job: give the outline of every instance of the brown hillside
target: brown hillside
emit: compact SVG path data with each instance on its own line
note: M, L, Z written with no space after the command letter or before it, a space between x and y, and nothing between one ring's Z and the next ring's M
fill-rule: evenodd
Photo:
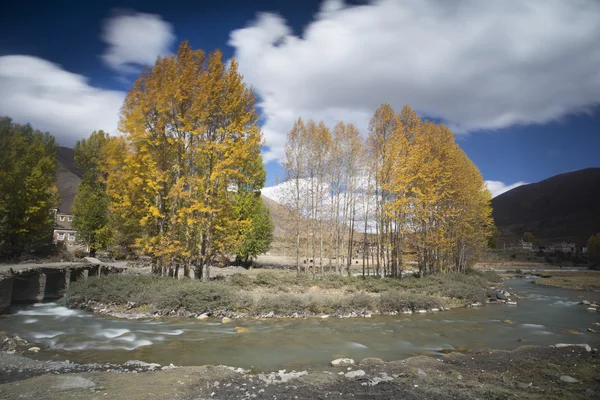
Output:
M552 241L559 241L563 240L573 242L579 245L584 245L592 234L600 232L600 168L590 168L557 175L537 183L521 186L511 190L493 199L492 203L494 219L502 237L507 239L520 237L524 232L531 231L536 237Z
M287 228L289 224L287 221L289 220L288 215L289 211L285 207L273 200L262 195L261 198L269 210L273 223L274 227L273 234L275 240L282 239L286 237Z
M65 147L59 147L58 150L57 175L57 187L60 197L60 202L59 209L61 213L70 213L71 211L78 184L81 180L79 172L75 166L73 150Z

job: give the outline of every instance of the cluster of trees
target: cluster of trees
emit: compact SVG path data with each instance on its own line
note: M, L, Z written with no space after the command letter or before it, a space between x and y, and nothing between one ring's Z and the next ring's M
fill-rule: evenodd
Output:
M50 247L53 230L53 215L52 210L59 203L58 192L55 185L55 177L57 148L54 138L49 134L35 130L29 125L15 124L9 117L0 117L0 259L7 259L26 254L45 252Z
M494 228L491 216L490 195L478 170L454 141L453 133L444 125L422 120L406 105L398 114L386 103L377 109L370 122L368 138L364 142L356 126L339 122L332 132L322 123L298 120L288 134L283 165L286 172L286 182L282 187L281 198L291 212L298 272L301 270L301 254L317 263L322 272L326 266L342 274L343 268L349 273L352 260L358 253L362 253L363 269L372 267L379 276L400 276L404 265L404 253L413 253L421 275L449 271L465 271L487 245Z
M587 246L587 256L588 260L592 266L600 266L600 233L596 233L598 234L593 235L588 239Z
M80 141L75 148L76 163L84 174L74 205L74 221L80 240L98 248L110 246L127 250L131 249L152 256L154 272L164 275L177 275L182 268L186 277L194 267L196 277L208 280L208 267L220 254L237 255L243 262L267 250L271 240L272 225L268 212L260 199L260 190L264 185L265 173L260 152L262 135L258 126L254 92L244 84L235 60L226 66L219 51L207 55L183 42L175 55L157 59L155 66L144 70L126 97L121 114L120 126L123 136L111 137L102 132L94 132L89 139Z

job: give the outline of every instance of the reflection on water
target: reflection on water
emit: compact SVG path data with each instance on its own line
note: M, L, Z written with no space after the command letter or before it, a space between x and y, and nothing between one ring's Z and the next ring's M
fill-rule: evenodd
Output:
M1 329L49 347L50 351L39 352L38 357L66 359L78 362L121 363L133 359L164 364L188 365L223 364L267 370L327 365L333 358L345 356L357 359L377 357L387 360L398 359L420 354L437 354L450 351L466 351L485 347L495 349L514 349L524 344L547 345L559 343L588 343L594 347L600 344L600 336L586 331L595 322L600 321L600 313L591 313L578 303L584 298L595 301L594 294L535 286L526 280L507 281L508 287L522 297L517 307L494 305L471 309L458 309L435 314L374 317L370 319L240 320L227 324L211 321L184 320L178 321L124 321L102 317L48 303L13 309L13 314L2 320ZM250 332L236 333L233 329L240 326L248 328Z

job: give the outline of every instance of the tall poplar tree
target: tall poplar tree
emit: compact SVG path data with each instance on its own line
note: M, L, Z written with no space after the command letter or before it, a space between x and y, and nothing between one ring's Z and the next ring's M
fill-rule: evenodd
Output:
M74 155L76 166L82 173L82 180L78 186L73 206L74 219L73 226L77 231L77 239L88 246L92 255L96 249L106 248L110 239L110 231L108 227L108 208L109 198L106 191L105 183L106 177L102 170L105 158L106 146L110 140L110 136L101 130L92 133L89 138L77 141L74 150Z
M155 272L164 275L176 275L181 267L187 276L194 267L196 276L209 280L209 267L218 255L235 251L251 228L251 219L241 214L235 206L235 199L242 192L256 189L262 177L255 166L260 158L261 134L255 109L255 97L253 91L245 85L233 58L227 68L218 50L206 57L204 52L192 49L187 42L182 42L176 55L157 59L155 66L144 70L125 99L119 128L126 135L121 147L127 154L123 156L110 152L116 160L109 162L108 193L114 198L110 209L123 214L123 201L142 207L136 245L143 252L152 256ZM133 180L125 186L118 180L127 177Z

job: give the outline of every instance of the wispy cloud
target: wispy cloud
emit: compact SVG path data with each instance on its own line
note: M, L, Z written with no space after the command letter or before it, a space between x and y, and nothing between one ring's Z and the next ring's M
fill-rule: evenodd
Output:
M488 188L492 194L492 197L497 197L497 196L513 189L520 186L527 184L527 182L520 181L512 184L506 184L500 181L486 180L485 182Z

